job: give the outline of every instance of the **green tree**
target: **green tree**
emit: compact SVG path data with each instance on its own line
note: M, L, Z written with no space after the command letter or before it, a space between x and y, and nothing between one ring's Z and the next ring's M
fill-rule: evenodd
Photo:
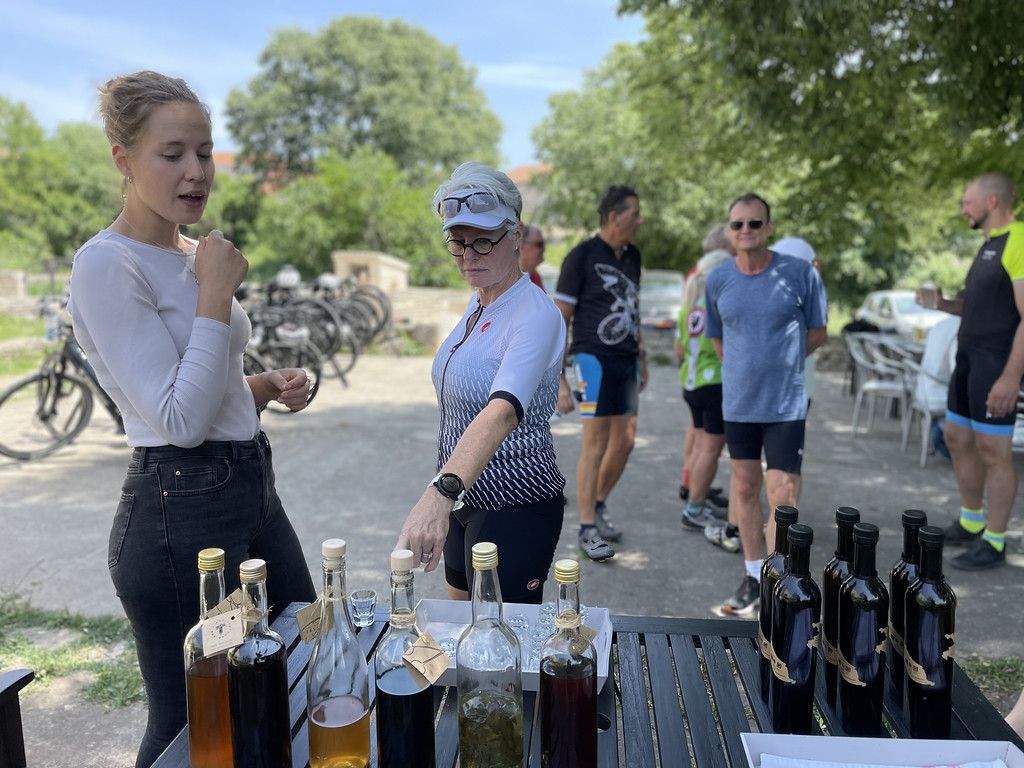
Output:
M493 162L501 126L475 82L475 72L463 63L454 47L445 46L422 30L399 21L352 16L336 18L316 34L293 28L277 31L260 57L261 72L243 89L235 89L229 96L226 109L228 125L247 162L259 172L297 174L313 172L317 159L329 152L348 156L358 145L375 148L394 158L401 168L430 172L437 167L448 168L470 157Z
M214 229L218 229L241 250L246 250L253 241L253 234L264 198L259 177L251 175L231 175L223 173L216 175L208 203L201 220L189 229L191 236L204 235Z

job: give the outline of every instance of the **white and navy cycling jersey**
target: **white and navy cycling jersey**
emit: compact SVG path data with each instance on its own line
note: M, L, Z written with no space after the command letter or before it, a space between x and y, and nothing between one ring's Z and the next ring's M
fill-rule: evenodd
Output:
M465 314L441 346L433 363L432 378L438 398L440 422L437 468L444 466L469 424L492 399L501 398L511 403L519 420L518 426L506 437L467 494L466 503L474 507L493 510L552 498L560 494L566 482L556 464L549 423L556 404L566 335L563 317L552 301L525 275L487 307L481 308L476 294L471 300Z

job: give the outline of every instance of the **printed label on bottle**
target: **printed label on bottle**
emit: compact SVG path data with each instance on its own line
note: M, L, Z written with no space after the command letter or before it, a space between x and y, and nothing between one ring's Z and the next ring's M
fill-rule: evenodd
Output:
M807 642L807 647L813 649L817 647L818 645L820 633L820 622L812 622L812 632L810 637Z
M418 687L435 684L453 662L429 633L422 632L419 638L406 651L403 655L403 660Z
M845 658L839 650L838 653L839 661L838 666L843 680L852 685L865 688L867 684L860 679L859 672L855 666Z
M887 627L879 627L880 642L875 647L875 653L879 655L884 655L886 651L886 638L888 631Z
M203 621L202 626L203 652L204 656L210 656L220 652L240 645L244 639L245 629L241 608L218 614Z
M772 672L776 678L785 683L795 683L796 681L790 677L788 667L785 662L779 658L772 647L771 660Z
M929 680L925 669L913 659L908 650L904 655L905 663L905 668L910 679L914 682L923 686L934 687L935 683Z
M758 637L761 656L766 660L770 662L772 658L772 650L770 642L764 635L762 629L759 624L758 633Z
M888 636L892 650L895 653L902 656L905 652L905 647L903 639L899 633L898 633L890 622L888 629Z
M822 636L822 643L823 653L826 661L832 665L839 666L839 653L837 648L828 641L827 637Z
M949 633L944 636L950 643L948 648L942 653L942 658L950 660L954 659L955 639L955 633Z

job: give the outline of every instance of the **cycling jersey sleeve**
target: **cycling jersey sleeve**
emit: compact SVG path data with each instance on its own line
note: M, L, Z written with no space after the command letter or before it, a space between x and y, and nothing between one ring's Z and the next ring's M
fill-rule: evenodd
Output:
M1002 254L1002 264L1011 281L1024 280L1024 223L1017 227L1011 224L1009 235Z
M576 246L568 254L562 265L553 299L575 306L578 301L583 288L584 274L583 266L584 252L580 246Z
M75 324L83 323L109 376L148 426L170 444L182 447L192 447L202 442L219 412L227 385L230 333L228 325L209 318L196 317L185 353L179 356L174 340L160 316L153 290L130 257L118 248L99 245L78 253L73 268L72 289Z
M548 300L548 306L539 311L531 306L529 312L520 313L515 326L510 334L508 345L491 386L489 400L497 398L505 399L513 405L518 421L521 421L545 373L553 367L560 368L566 339L565 325L558 310Z

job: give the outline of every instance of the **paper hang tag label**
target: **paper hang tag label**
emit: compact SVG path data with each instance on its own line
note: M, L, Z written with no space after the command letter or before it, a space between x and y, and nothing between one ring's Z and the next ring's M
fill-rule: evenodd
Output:
M312 603L296 612L296 620L298 625L300 637L304 642L313 642L319 638L334 625L333 618L333 612L327 611L326 627L322 627L321 620L323 602L322 595Z
M202 624L203 651L205 656L210 656L237 646L242 643L245 632L245 624L242 618L242 609L238 608L209 617Z
M437 643L429 633L423 632L413 645L409 647L403 655L403 659L413 678L418 686L435 684L448 668L450 660L446 653Z
M588 646L592 645L598 633L593 629L584 624L580 624L576 632L570 640L570 651L576 654L582 654L587 650Z
M227 612L243 608L243 592L241 588L238 588L229 595L221 602L207 613L207 619L211 618Z
M578 628L580 634L587 642L593 643L598 635L598 631L584 624L580 624Z

